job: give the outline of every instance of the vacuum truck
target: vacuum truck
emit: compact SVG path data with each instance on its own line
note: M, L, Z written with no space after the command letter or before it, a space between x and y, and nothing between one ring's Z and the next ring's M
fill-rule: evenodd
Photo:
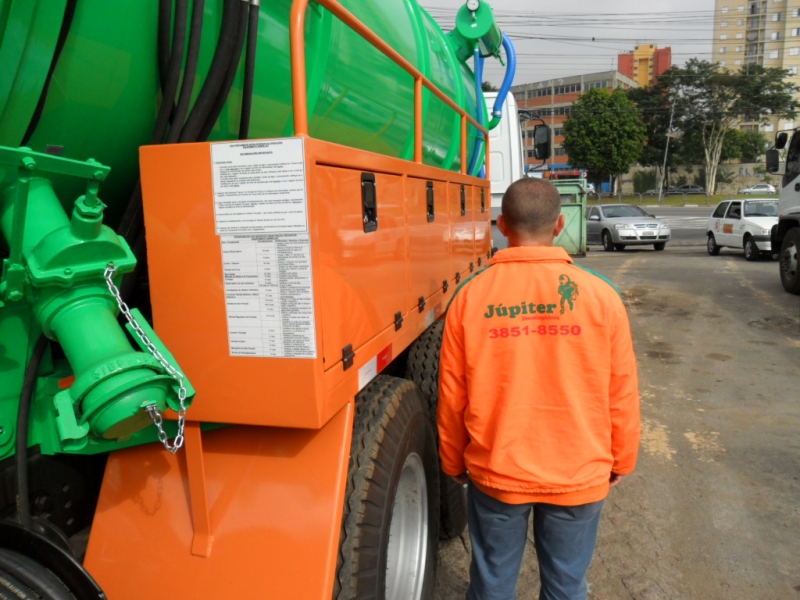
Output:
M136 0L0 0L0 477L0 592L22 598L143 598L432 599L438 540L459 535L465 526L464 490L439 471L435 422L441 320L457 286L491 258L488 131L498 125L515 66L513 46L484 0L470 0L458 10L449 34L412 0ZM484 57L506 64L505 81L492 111L487 110L479 85Z

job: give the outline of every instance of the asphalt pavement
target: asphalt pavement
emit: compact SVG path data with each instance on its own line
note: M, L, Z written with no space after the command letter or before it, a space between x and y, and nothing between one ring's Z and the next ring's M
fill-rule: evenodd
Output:
M619 287L629 312L639 367L643 430L637 470L612 491L604 507L596 553L589 574L589 600L797 600L800 596L800 418L798 371L800 356L800 298L783 292L775 260L746 261L740 252L729 251L711 258L703 247L669 244L663 253L648 247L630 247L624 252L591 252L578 262L609 277ZM441 544L436 600L463 600L468 580L469 540L468 535ZM529 542L518 590L519 600L535 600L540 592L534 545ZM656 215L680 219L678 231L702 240L703 232L691 222L709 208L654 208Z

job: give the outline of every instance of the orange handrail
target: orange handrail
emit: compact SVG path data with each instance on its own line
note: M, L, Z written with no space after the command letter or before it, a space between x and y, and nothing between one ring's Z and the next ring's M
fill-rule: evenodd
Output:
M468 158L466 138L467 120L483 134L486 151L485 163L488 179L489 165L489 140L488 131L463 109L459 106L407 60L346 9L336 0L316 0L316 3L324 7L359 35L412 76L415 81L414 115L415 121L415 130L414 162L422 164L423 129L422 118L422 90L423 86L461 116L461 173L466 175ZM294 0L291 12L290 34L294 128L295 136L309 136L305 48L305 18L307 6L310 0Z

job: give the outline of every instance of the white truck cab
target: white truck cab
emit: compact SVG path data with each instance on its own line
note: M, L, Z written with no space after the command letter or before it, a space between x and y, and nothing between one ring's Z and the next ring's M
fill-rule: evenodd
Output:
M492 236L493 246L499 249L507 248L507 240L496 228L496 218L500 214L503 194L510 185L525 175L524 166L525 160L522 136L517 105L513 95L509 93L506 98L503 108L503 118L498 126L490 132L490 152L492 227ZM490 114L497 96L497 92L488 92L484 95Z
M778 223L771 230L771 246L774 252L779 252L781 282L788 293L800 294L800 262L798 258L798 250L800 246L800 129L794 131L790 141L787 132L777 132L775 147L767 152L767 171L776 174L779 170L779 151L788 145L785 168L782 175L778 213Z

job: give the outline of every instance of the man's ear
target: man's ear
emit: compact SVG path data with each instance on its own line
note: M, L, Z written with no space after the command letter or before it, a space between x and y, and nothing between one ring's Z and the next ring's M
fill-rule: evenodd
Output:
M553 237L556 238L563 230L565 226L566 218L564 214L560 214L557 220L555 228L553 232Z
M507 224L503 215L502 214L497 217L496 224L498 229L503 236L507 238L508 236L508 231Z

